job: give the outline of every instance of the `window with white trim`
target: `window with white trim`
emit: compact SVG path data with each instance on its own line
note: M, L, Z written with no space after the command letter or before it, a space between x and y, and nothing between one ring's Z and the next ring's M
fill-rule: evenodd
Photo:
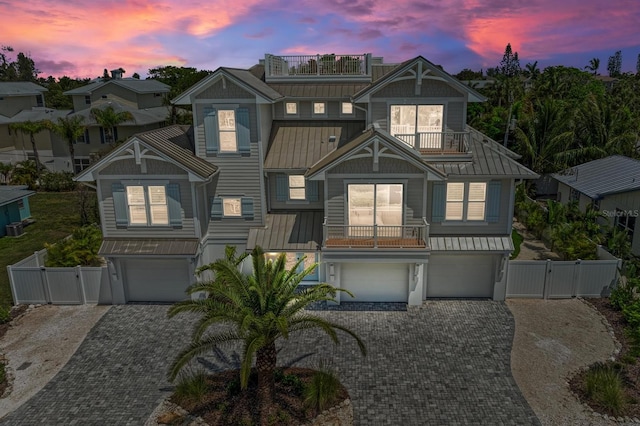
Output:
M615 213L616 213L614 222L614 226L626 232L630 240L633 241L633 236L635 229L635 224L637 215L637 211L627 211L616 208Z
M342 102L341 105L341 114L344 115L353 115L354 113L354 111L353 104L349 102Z
M223 217L241 217L242 213L241 198L239 197L222 197Z
M219 140L220 152L237 152L236 120L235 114L235 110L231 109L227 110L218 110L218 122Z
M285 105L285 111L286 115L297 115L297 103L295 102L286 102Z
M169 216L165 186L155 185L146 186L136 185L126 186L126 198L130 225L169 225Z
M487 190L487 186L486 182L449 182L446 186L446 201L445 220L458 221L484 221L485 217Z
M314 102L313 105L313 115L326 115L326 103L324 102Z
M306 183L304 175L288 175L289 191L289 200L306 200Z

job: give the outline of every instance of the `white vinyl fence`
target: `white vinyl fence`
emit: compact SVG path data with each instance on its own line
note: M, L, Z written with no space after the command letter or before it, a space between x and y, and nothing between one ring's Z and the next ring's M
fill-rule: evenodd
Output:
M575 261L513 260L509 261L507 280L506 298L544 298L599 297L607 296L612 288L616 285L621 261L615 258L610 260L579 260Z
M100 267L45 267L44 263L46 255L46 250L42 250L13 265L7 267L14 304L68 304L111 303L111 296L110 283L106 266Z

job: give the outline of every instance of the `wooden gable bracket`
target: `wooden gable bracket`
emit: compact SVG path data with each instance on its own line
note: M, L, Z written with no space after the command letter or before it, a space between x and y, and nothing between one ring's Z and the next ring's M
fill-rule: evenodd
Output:
M378 173L379 169L379 142L376 138L373 143L373 171Z
M421 89L423 73L422 68L423 63L420 60L417 65L416 80L415 91L415 95L420 95L421 93Z
M227 88L226 83L226 79L224 75L222 75L221 77L222 87L223 85L223 90L226 90Z

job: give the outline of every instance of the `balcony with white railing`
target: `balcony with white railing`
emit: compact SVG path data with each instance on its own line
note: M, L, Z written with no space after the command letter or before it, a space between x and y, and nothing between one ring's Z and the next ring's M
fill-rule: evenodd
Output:
M324 239L324 247L331 248L372 249L376 248L393 249L402 249L427 248L429 236L429 225L424 217L422 225L400 225L396 226L368 225L328 225L326 217L323 225Z
M457 132L449 130L441 131L435 131L431 129L418 128L415 132L415 128L405 128L408 126L397 126L391 125L391 134L397 138L426 156L439 155L456 155L469 153L469 132Z
M341 55L332 54L316 55L276 55L266 54L265 59L265 80L272 81L297 79L304 80L325 80L338 78L343 79L371 81L371 54Z

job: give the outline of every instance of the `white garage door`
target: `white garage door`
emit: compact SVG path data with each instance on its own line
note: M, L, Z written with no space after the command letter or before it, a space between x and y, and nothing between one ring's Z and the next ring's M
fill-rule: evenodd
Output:
M188 263L186 259L139 259L133 260L129 259L125 261L125 285L127 302L173 302L187 299L185 289L189 286L190 282Z
M427 297L448 297L493 298L495 267L499 256L491 255L445 255L431 254L427 269Z
M351 264L347 263L341 265L341 287L351 291L354 295L354 299L345 293L340 295L342 302L356 301L359 302L407 302L408 296L408 276L409 266L405 264L371 263L365 263Z

